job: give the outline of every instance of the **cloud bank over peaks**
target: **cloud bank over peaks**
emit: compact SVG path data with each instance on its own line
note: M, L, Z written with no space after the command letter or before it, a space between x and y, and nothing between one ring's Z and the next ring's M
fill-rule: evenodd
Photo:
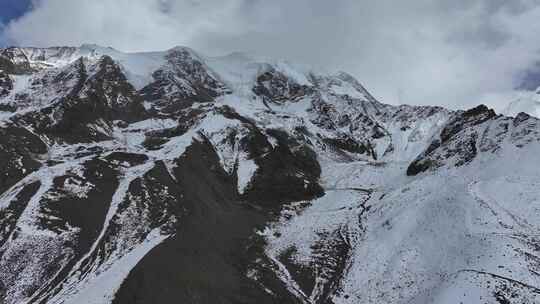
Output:
M508 102L507 97L522 80L525 71L540 61L540 0L441 0L381 1L349 0L326 1L322 0L274 1L252 0L114 0L36 0L33 8L20 18L9 23L2 33L11 44L40 46L63 45L79 45L83 43L95 43L116 48L124 51L161 50L177 45L187 45L207 55L221 55L235 51L244 51L352 73L384 102L441 105L453 108L465 108L484 102L501 110Z

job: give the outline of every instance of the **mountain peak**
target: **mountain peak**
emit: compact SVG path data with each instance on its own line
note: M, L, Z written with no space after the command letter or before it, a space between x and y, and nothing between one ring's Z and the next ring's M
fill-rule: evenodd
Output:
M507 106L502 112L505 115L515 117L519 112L524 112L535 117L540 118L540 94L537 92L530 91L526 92L520 92L515 100L511 101Z
M191 48L186 46L182 46L178 45L180 46L175 46L171 48L166 51L168 53L180 52L189 54L195 57L199 57L198 52L197 52Z
M79 48L96 49L115 49L109 46L110 47L108 47L93 43L82 43Z
M80 45L79 48L82 53L89 52L94 52L109 53L113 52L115 53L119 53L121 52L109 46L107 47L96 44L92 44L86 43Z

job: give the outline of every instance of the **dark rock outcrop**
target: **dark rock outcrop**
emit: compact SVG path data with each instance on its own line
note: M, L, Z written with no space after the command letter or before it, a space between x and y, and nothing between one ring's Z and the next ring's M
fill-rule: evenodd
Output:
M40 158L47 153L47 146L39 137L25 128L12 125L5 127L0 127L0 193L5 191L26 176L41 167L41 162Z
M179 110L184 109L195 103L199 103L212 102L215 98L228 92L226 85L219 80L192 51L186 48L177 47L171 50L166 54L167 65L156 71L153 74L154 81L142 89L141 93L145 100L152 102L162 113L173 113Z
M13 88L13 82L10 76L6 73L0 70L0 97L2 97L8 95Z
M448 122L442 130L438 139L434 139L427 149L410 164L407 170L407 175L412 176L444 165L450 163L456 166L461 166L470 162L477 156L479 142L486 137L482 135L477 127L478 126L495 122L498 117L493 110L483 105L479 106L457 114Z
M6 49L0 50L0 69L9 74L14 74L18 75L23 74L29 74L35 71L31 66L29 60L24 52L20 48L12 47Z
M314 92L312 86L301 84L283 74L275 69L270 67L268 70L257 76L256 84L253 88L254 93L262 98L264 102L272 102L276 103L293 102L298 99L311 94Z
M173 171L174 179L169 181L179 194L175 203L186 214L178 223L176 234L152 250L131 272L116 295L114 303L146 303L151 300L160 303L176 302L189 303L249 303L255 301L262 303L297 303L285 293L272 296L264 291L253 281L246 276L247 266L256 255L261 254L262 248L250 243L253 229L262 226L268 219L269 213L263 209L256 209L245 203L238 197L234 180L221 168L217 155L208 141L193 142L182 157L176 160L176 166Z

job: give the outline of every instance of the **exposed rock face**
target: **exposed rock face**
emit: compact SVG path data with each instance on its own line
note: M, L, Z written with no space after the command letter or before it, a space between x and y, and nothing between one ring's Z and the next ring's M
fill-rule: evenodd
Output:
M10 76L6 73L2 71L0 71L0 97L3 97L9 94L12 89L13 91L13 82Z
M308 95L312 94L314 90L312 86L298 83L297 80L292 79L281 72L270 66L267 71L257 76L256 84L253 88L253 92L257 95L263 98L263 101L268 102L280 103L287 102L292 102Z
M0 69L10 74L26 74L30 73L34 71L31 66L28 58L22 50L18 48L9 48L3 49L0 53Z
M5 303L4 299L5 301L6 291L5 286L0 281L0 304L4 304Z
M47 152L47 147L40 138L23 127L13 126L8 126L0 129L0 177L0 191L5 191L27 175L36 170L42 165L40 161L41 156Z
M458 114L441 130L440 134L416 160L412 162L407 170L407 175L415 175L431 168L435 168L450 164L457 166L462 166L472 161L479 152L496 152L501 149L506 139L517 147L521 147L525 144L538 139L539 132L535 131L538 121L524 113L513 119L508 117L497 116L494 111L482 105Z
M167 52L165 56L166 62L163 66L152 74L154 81L140 91L146 100L154 102L155 106L161 111L166 113L189 107L196 102L211 102L218 96L228 92L226 86L209 70L198 56L192 51L186 48L176 48Z
M540 174L532 165L540 161L540 120L523 113L514 118L497 115L485 106L456 112L437 107L393 106L380 103L355 79L346 73L323 75L283 62L264 63L240 54L210 59L182 46L160 53L125 54L109 48L87 45L78 47L0 49L0 265L0 303L312 303L447 303L484 301L488 303L537 303L540 283L536 234L540 221L535 211Z

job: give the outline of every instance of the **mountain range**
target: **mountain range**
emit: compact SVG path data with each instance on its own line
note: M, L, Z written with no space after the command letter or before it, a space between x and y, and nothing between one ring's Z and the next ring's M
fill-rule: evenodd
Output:
M15 47L0 49L0 303L260 303L350 304L357 303L540 303L540 120L521 111L503 116L483 105L459 112L435 106L390 105L379 102L352 76L344 72L328 73L287 62L234 53L223 57L209 57L183 46L160 52L127 53L96 45L76 47L29 48Z

